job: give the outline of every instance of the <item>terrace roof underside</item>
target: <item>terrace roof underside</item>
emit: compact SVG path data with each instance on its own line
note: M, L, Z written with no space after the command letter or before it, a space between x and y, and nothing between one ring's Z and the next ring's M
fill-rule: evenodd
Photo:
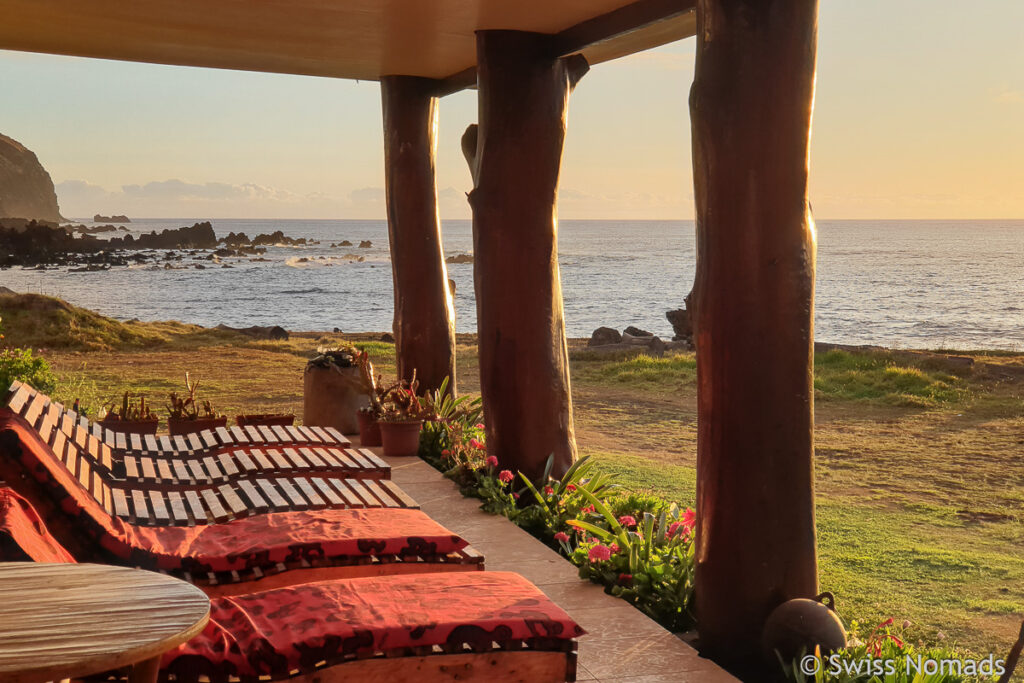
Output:
M555 35L559 54L582 53L592 65L695 35L694 0L131 0L0 0L0 49L155 63L368 80L376 80L385 75L410 75L446 81L450 92L475 84L476 31L490 29L521 30Z

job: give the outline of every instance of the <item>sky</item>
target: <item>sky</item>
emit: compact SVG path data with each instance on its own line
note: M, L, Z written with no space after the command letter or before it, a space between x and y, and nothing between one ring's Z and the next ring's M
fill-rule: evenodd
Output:
M0 51L0 131L34 150L55 181L62 214L74 218L118 212L138 217L199 218L385 218L380 92L377 83L83 59ZM1024 218L1024 1L994 0L967 4L950 0L821 0L817 84L812 140L810 196L817 219L861 219ZM571 97L558 214L567 219L693 219L693 196L687 99L693 72L695 38L593 67ZM465 195L472 183L458 143L462 133L476 118L476 92L464 91L441 100L437 181L442 218L469 218Z

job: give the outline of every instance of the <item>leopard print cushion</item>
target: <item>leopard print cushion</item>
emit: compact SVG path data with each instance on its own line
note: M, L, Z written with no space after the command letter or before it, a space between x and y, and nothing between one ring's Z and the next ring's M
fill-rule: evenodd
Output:
M180 681L193 681L201 675L220 682L231 676L247 677L265 675L279 678L297 670L308 672L324 661L330 665L351 659L384 654L403 654L406 648L468 645L480 651L491 650L491 643L524 640L548 645L546 649L560 649L552 643L568 641L586 633L568 615L521 575L505 572L467 572L375 577L316 583L211 601L211 619L201 635L163 656L162 669Z

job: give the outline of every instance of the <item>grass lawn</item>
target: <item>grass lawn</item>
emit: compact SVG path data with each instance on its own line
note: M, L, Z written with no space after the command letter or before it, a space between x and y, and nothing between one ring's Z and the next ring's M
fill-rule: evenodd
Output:
M816 359L816 485L821 587L836 594L841 614L870 628L889 616L913 622L912 634L933 645L942 639L980 655L1003 654L1015 638L1024 609L1024 354L975 354L972 368L931 356L882 351L863 354L828 351ZM46 333L54 347L45 352L59 376L58 398L68 403L77 397L95 409L127 389L146 393L155 406L162 406L169 390L182 388L185 370L201 381L200 391L223 412L294 412L301 415L301 377L304 363L316 346L342 339L336 335L296 334L288 342L268 342L176 324L132 325L133 334L103 332L117 351L89 349L76 340ZM689 354L653 359L597 358L576 343L572 344L572 378L579 451L593 456L627 489L654 493L690 506L694 499L696 432L695 361ZM460 336L458 380L461 392L475 392L479 384L473 338ZM380 335L347 336L368 348L380 372L394 373L394 347L373 340ZM18 334L3 311L10 344L19 344Z

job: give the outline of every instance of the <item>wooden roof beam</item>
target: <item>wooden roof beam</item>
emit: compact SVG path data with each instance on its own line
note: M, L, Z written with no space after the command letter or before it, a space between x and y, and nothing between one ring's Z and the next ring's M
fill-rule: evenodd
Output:
M552 39L555 56L562 57L577 53L587 48L637 31L658 23L695 11L696 0L638 0L631 4L574 25L554 35ZM437 96L442 97L469 88L476 88L476 67L470 67L438 81Z

